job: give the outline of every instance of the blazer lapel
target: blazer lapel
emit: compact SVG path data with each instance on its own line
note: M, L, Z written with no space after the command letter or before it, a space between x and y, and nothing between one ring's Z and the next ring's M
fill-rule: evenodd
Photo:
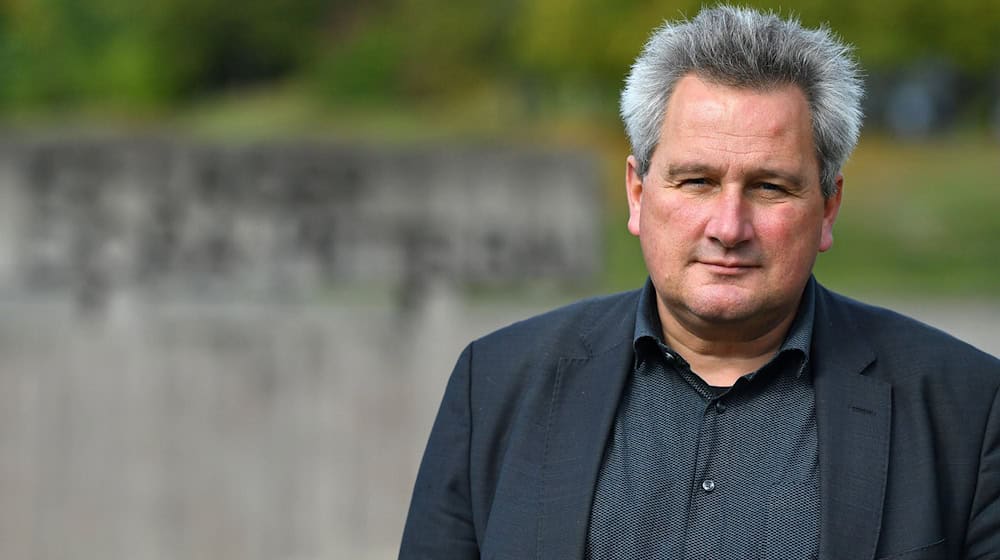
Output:
M880 529L889 455L891 412L891 386L885 381L862 375L863 370L876 359L872 350L829 292L817 285L816 315L811 356L814 379L821 478L822 518L820 558L829 560L874 558Z
M632 339L637 298L627 298L631 305L595 323L595 328L583 339L589 355L561 357L559 364L547 429L538 525L538 558L583 558L592 501L608 435L615 417L624 385L632 368L633 356Z

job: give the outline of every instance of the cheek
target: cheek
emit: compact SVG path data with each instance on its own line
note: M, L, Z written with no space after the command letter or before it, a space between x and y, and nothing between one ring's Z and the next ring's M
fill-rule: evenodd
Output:
M639 239L643 254L649 268L662 270L671 267L672 263L686 253L690 247L692 235L690 226L694 218L689 208L679 205L670 204L671 201L661 199L657 200L647 199L643 205L639 231Z
M810 260L814 258L820 249L822 237L822 223L821 216L814 216L810 214L790 212L786 215L776 215L767 220L758 223L756 230L758 240L775 261L795 263L805 259Z
M692 236L696 236L699 230L699 225L704 223L705 209L694 200L688 200L671 193L659 193L658 197L649 197L644 203L642 210L642 231L653 236L674 238L678 241Z

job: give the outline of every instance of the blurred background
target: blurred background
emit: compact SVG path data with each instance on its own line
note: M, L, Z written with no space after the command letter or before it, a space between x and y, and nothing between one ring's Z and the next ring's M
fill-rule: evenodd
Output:
M629 151L615 110L624 75L650 31L664 19L695 14L698 1L545 0L473 3L438 0L247 0L237 4L215 0L4 0L0 7L0 335L0 557L16 559L293 559L394 557L416 469L447 376L463 345L494 328L583 296L639 287L646 276L636 241L625 231L624 159ZM833 250L819 258L816 275L829 287L910 313L996 354L1000 348L1000 4L993 0L930 3L911 0L810 0L794 4L748 3L796 14L810 27L826 22L857 49L869 87L863 141L845 170L845 193Z

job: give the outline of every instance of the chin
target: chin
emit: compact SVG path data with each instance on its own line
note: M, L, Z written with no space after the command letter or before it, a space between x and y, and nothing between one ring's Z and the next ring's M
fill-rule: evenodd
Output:
M743 321L754 317L760 314L766 306L746 290L729 288L724 290L723 289L713 288L704 293L700 293L688 300L686 306L691 313L706 322L731 323Z
M738 323L753 317L758 313L749 306L705 306L691 306L687 309L695 316L707 323Z
M735 308L747 306L761 294L760 290L736 284L722 284L714 283L700 286L692 290L689 299L694 303L698 302L702 305L707 307L728 308Z

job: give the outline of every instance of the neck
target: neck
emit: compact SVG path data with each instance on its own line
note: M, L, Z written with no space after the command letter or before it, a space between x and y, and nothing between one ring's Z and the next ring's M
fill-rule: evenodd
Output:
M771 317L763 318L756 321L721 325L708 323L697 319L687 319L674 313L658 300L657 305L665 339L668 345L675 350L691 365L692 371L711 386L732 386L741 376L758 369L769 361L777 352L785 338L795 317L797 306Z

